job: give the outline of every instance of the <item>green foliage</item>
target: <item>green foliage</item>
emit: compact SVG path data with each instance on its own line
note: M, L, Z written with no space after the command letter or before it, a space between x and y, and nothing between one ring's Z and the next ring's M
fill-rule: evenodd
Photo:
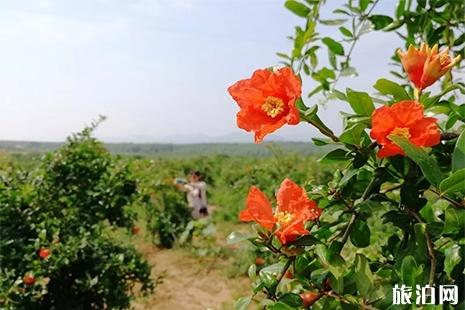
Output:
M399 36L405 43L405 49L411 44L418 44L421 40L431 45L448 46L455 55L460 55L465 59L465 34L463 30L465 26L465 5L463 1L447 1L443 0L425 1L398 1L394 13L382 15L376 13L377 6L382 2L377 0L368 0L358 1L348 0L330 13L325 12L325 19L321 19L320 13L325 6L327 1L285 1L285 7L298 16L304 19L304 26L298 26L293 37L294 44L291 53L278 53L284 64L293 67L295 71L313 78L317 84L309 94L309 97L321 92L327 100L339 99L337 85L340 78L357 75L357 70L351 64L351 54L357 51L357 43L365 34L375 31L380 31ZM402 87L387 79L380 79L375 87L383 94L393 95L397 101L410 98L407 91ZM332 79L323 79L317 73L321 71L316 50L326 49L331 67L331 74L336 76ZM321 36L322 27L338 27L341 38ZM453 76L449 74L443 83L443 90L454 83L460 87L465 86L464 82L459 79L453 80ZM395 77L403 78L404 74L399 71L391 71ZM399 60L394 50L392 59L398 64Z
M410 97L402 86L392 81L385 79L379 79L374 86L374 88L384 95L388 95L392 96L394 100L398 101L411 99Z
M138 202L137 185L127 165L120 160L111 156L102 145L90 136L94 127L90 127L72 136L62 148L45 156L37 169L31 171L11 170L2 172L0 186L0 306L7 309L100 309L105 307L115 309L128 308L133 294L132 288L135 283L141 283L141 293L150 291L153 285L150 279L150 267L133 248L117 243L111 236L111 230L121 227L131 228L135 216L128 207ZM31 285L22 280L25 275L31 275L35 280ZM50 253L48 257L39 257L40 250L46 248Z
M452 155L452 171L456 171L460 169L465 168L465 131L463 132L462 132L457 141L454 151Z
M333 11L334 18L319 18L326 1L300 1L309 9L303 14L304 26L298 27L292 39L295 43L289 55L279 54L285 64L293 68L306 81L305 76L310 77L316 84L307 97L322 93L326 103L334 99L343 102L353 111L342 113L343 131L338 136L319 118L317 105L307 107L302 100L296 102L303 122L307 122L319 130L326 138L313 138L315 145L335 147L319 159L320 164L339 164L342 169L335 169L330 182L306 184L308 195L324 210L317 223L306 223L311 236L306 235L289 244L281 245L272 234L257 229L255 238L242 234L231 235L233 240L249 239L256 247L265 247L278 258L279 262L262 269L258 276L251 271L253 297L266 309L301 309L302 304L288 295L312 291L320 294L312 303L312 309L397 309L397 305L393 305L392 290L395 284L414 287L428 285L457 285L459 293L465 289L465 238L465 167L464 163L465 137L464 83L455 72L463 71L463 63L459 63L440 80L441 86L428 91L416 90L408 83L400 83L384 78L377 79L371 92L360 92L349 89L344 92L337 89L337 82L348 72L358 72L351 65L351 57L360 38L369 31L384 31L399 35L405 42L403 49L411 44L418 46L423 42L449 48L454 55L464 55L465 2L461 1L398 1L394 12L390 16L373 14L380 0L354 1L350 0ZM386 120L386 140L402 150L403 154L382 158L377 154L382 146L370 137L373 112L379 105L390 106L402 100L414 100L423 105L426 117L436 117L440 135L440 142L430 147L423 147L412 138L411 130L427 130L427 128L395 128L405 130L405 135L392 131L390 120ZM337 26L342 38L326 37L317 32L324 26ZM320 66L316 52L319 49L327 50L330 67ZM465 296L459 294L458 306L445 305L444 309L461 309L465 303ZM402 72L391 71L395 77L403 80L407 76ZM288 281L284 275L291 270L294 276ZM399 59L394 50L392 60L398 65ZM248 304L251 298L245 298L241 304ZM267 297L263 298L257 292L264 292ZM404 309L417 308L414 304Z
M295 14L301 17L305 17L310 13L310 9L305 5L297 1L291 0L287 0L285 3L286 8L287 8Z

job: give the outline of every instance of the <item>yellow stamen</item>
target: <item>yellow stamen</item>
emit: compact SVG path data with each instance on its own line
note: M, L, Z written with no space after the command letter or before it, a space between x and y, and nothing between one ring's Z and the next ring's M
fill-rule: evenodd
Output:
M439 62L442 68L443 67L444 67L450 64L451 60L450 56L447 54L441 54L439 58Z
M292 221L294 217L293 214L286 212L278 212L275 216L278 222L281 226L287 224Z
M264 112L269 116L273 118L274 118L280 114L284 111L284 102L279 98L271 96L270 96L265 99L265 100L261 107Z
M397 127L390 133L393 135L399 136L402 137L409 139L411 136L409 130L409 128Z

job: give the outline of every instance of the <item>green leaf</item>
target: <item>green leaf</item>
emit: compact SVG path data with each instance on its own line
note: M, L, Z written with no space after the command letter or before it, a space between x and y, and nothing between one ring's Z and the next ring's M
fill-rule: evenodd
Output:
M426 237L427 231L427 224L423 223L416 223L415 225L414 223L415 239L415 244L416 242L414 256L419 263L426 263L428 259L427 250L427 241L425 235Z
M363 254L356 254L355 261L355 279L357 288L361 295L366 298L369 294L374 285L373 282L373 276L369 266L367 260Z
M46 241L47 234L47 230L46 229L42 229L39 233L38 236L40 240L44 242L45 241Z
M298 294L292 293L288 293L279 297L280 302L282 302L292 307L297 308L302 304L302 300L300 296Z
M463 209L459 209L452 207L450 207L446 209L445 214L445 224L443 229L443 233L446 234L457 234L463 232L465 229L465 210Z
M333 19L331 20L320 20L320 23L326 25L332 26L336 26L344 24L347 20L348 19Z
M400 20L396 20L394 21L389 25L382 30L384 31L393 31L397 29L398 29L404 25L405 21L404 19Z
M340 276L337 276L332 273L330 273L329 280L330 278L331 287L336 293L341 294L343 293L344 287L344 277Z
M452 117L451 115L447 121L446 120L445 129L447 130L452 128L459 119L459 116L457 115L452 115Z
M337 9L333 10L333 13L337 14L348 15L346 16L351 16L351 15L348 11L341 9Z
M318 239L311 235L305 235L292 242L291 244L297 246L308 246L316 244L321 243Z
M332 151L331 151L325 155L321 158L319 160L320 163L326 164L344 161L349 160L348 151L341 149L336 149Z
M260 270L259 274L262 276L265 274L268 274L273 276L274 277L281 272L284 266L284 263L280 262L273 264L266 267Z
M313 143L317 146L322 146L327 145L332 143L333 141L329 139L317 138L312 138Z
M317 114L318 110L318 104L317 106L316 104L309 108L305 107L303 109L299 107L301 120L308 122L314 126L322 133L325 135L331 134L334 135L332 131L324 124L318 116ZM299 102L298 100L297 103Z
M391 17L384 15L372 15L368 17L368 18L373 25L375 30L379 30L383 29L389 25L393 22L393 19Z
M252 296L245 296L247 297L242 297L238 299L234 305L234 310L247 310L248 307L252 299Z
M352 32L348 29L346 27L340 26L342 27L339 27L340 32L344 35L350 38L354 37L353 36Z
M347 99L352 108L358 115L365 116L370 116L374 110L374 106L372 98L366 93L364 92L359 92L349 89L348 88L346 92L347 94Z
M335 79L336 76L335 75L334 71L325 67L324 67L316 73L325 79Z
M450 277L453 270L455 266L459 264L462 259L460 255L460 246L457 244L453 244L453 245L447 248L444 253L445 257L444 266L444 271L445 269L447 275Z
M362 248L369 246L371 233L369 228L365 221L361 220L357 220L354 224L353 228L350 235L350 239L353 245L357 247Z
M385 79L379 79L374 86L374 88L384 95L392 95L396 101L406 100L410 99L409 95L408 94L402 86L392 81Z
M370 2L370 0L359 0L359 8L361 12L365 11L368 6Z
M305 5L297 1L293 0L287 0L285 3L285 7L295 14L301 17L306 17L310 14L311 10Z
M326 246L322 244L319 244L315 246L315 253L319 259L320 263L325 267L328 267L329 265L330 253L326 247Z
M337 65L337 61L336 54L330 49L328 49L328 59L331 66L335 69L339 68L338 67Z
M460 192L465 192L465 168L464 168L454 172L452 175L445 179L440 183L439 187L441 194L446 194Z
M402 283L408 286L410 286L415 287L416 283L416 279L418 275L420 275L422 271L418 266L418 265L415 260L414 257L409 255L409 256L404 257L402 261L401 268L401 277Z
M454 45L454 46L458 46L464 43L465 43L465 33L464 33L461 35L456 39L455 38Z
M358 75L356 68L352 67L346 67L342 69L340 73L342 77L346 76L350 76L354 77Z
M454 151L452 155L452 171L456 171L460 169L465 168L465 129L460 135L456 143Z
M339 55L344 55L344 49L342 45L340 43L329 37L326 37L322 39L322 41L334 54Z
M396 16L398 19L404 15L405 9L405 0L399 0L397 5L396 12Z
M465 88L462 86L458 84L454 84L447 87L443 90L438 95L429 97L425 94L422 95L420 100L426 108L436 105L443 96L450 92L457 90L461 92L463 94L465 94ZM450 103L451 107L451 108L455 109L456 105Z
M282 302L276 302L276 303L272 305L269 309L274 310L293 310L296 308L292 307L291 307L286 304Z
M401 147L406 154L410 158L419 166L426 178L433 186L438 187L443 178L442 173L435 159L427 153L420 147L414 145L410 143L408 139L395 135L390 134L388 138L400 147Z
M348 182L349 181L360 172L358 169L352 169L348 171L347 171L339 182L339 187L341 187L345 186Z
M256 278L257 274L257 266L254 264L252 264L248 269L248 276L253 282Z
M241 232L233 232L229 234L227 238L227 244L234 244L248 239L254 236L248 235L247 235Z

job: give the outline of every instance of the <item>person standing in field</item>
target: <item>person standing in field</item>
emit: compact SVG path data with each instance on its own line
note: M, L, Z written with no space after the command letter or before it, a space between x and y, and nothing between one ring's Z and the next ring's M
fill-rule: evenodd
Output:
M208 216L207 196L206 194L207 184L203 181L202 174L198 171L192 171L189 176L189 182L187 183L179 182L177 179L176 184L179 190L187 192L186 194L188 205L192 210L191 214L194 219L197 219Z

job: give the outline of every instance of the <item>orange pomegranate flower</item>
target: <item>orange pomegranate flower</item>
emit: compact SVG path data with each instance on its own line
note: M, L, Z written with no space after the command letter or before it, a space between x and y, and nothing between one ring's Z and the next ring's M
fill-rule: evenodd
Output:
M413 46L410 45L406 53L399 50L397 52L404 68L414 86L421 90L431 85L450 70L461 59L460 55L452 59L449 55L449 49L447 48L439 53L438 49L438 45L436 45L431 48L427 44L422 43L419 50Z
M440 133L437 124L437 118L425 117L423 111L423 107L419 102L407 100L396 103L391 106L383 106L375 110L372 115L372 127L370 135L382 147L377 155L381 158L399 155L405 155L402 149L391 141L388 136L392 134L406 137L413 145L426 147L436 145L440 143Z
M240 80L228 88L228 92L239 105L240 110L237 114L237 126L249 132L255 132L255 143L261 142L266 135L271 133L280 128L286 124L294 125L299 123L300 119L298 110L295 105L296 101L301 95L301 83L299 79L288 66L277 70L261 69L255 71L250 79Z
M246 201L247 205L246 209L241 212L239 217L241 221L249 222L253 221L259 224L264 228L271 231L276 227L275 233L282 244L288 243L300 236L309 234L309 232L304 226L307 221L318 219L322 211L313 200L309 199L304 189L300 187L291 180L286 178L281 184L276 196L277 202L277 207L274 213L273 213L271 204L263 192L254 186L251 187Z

